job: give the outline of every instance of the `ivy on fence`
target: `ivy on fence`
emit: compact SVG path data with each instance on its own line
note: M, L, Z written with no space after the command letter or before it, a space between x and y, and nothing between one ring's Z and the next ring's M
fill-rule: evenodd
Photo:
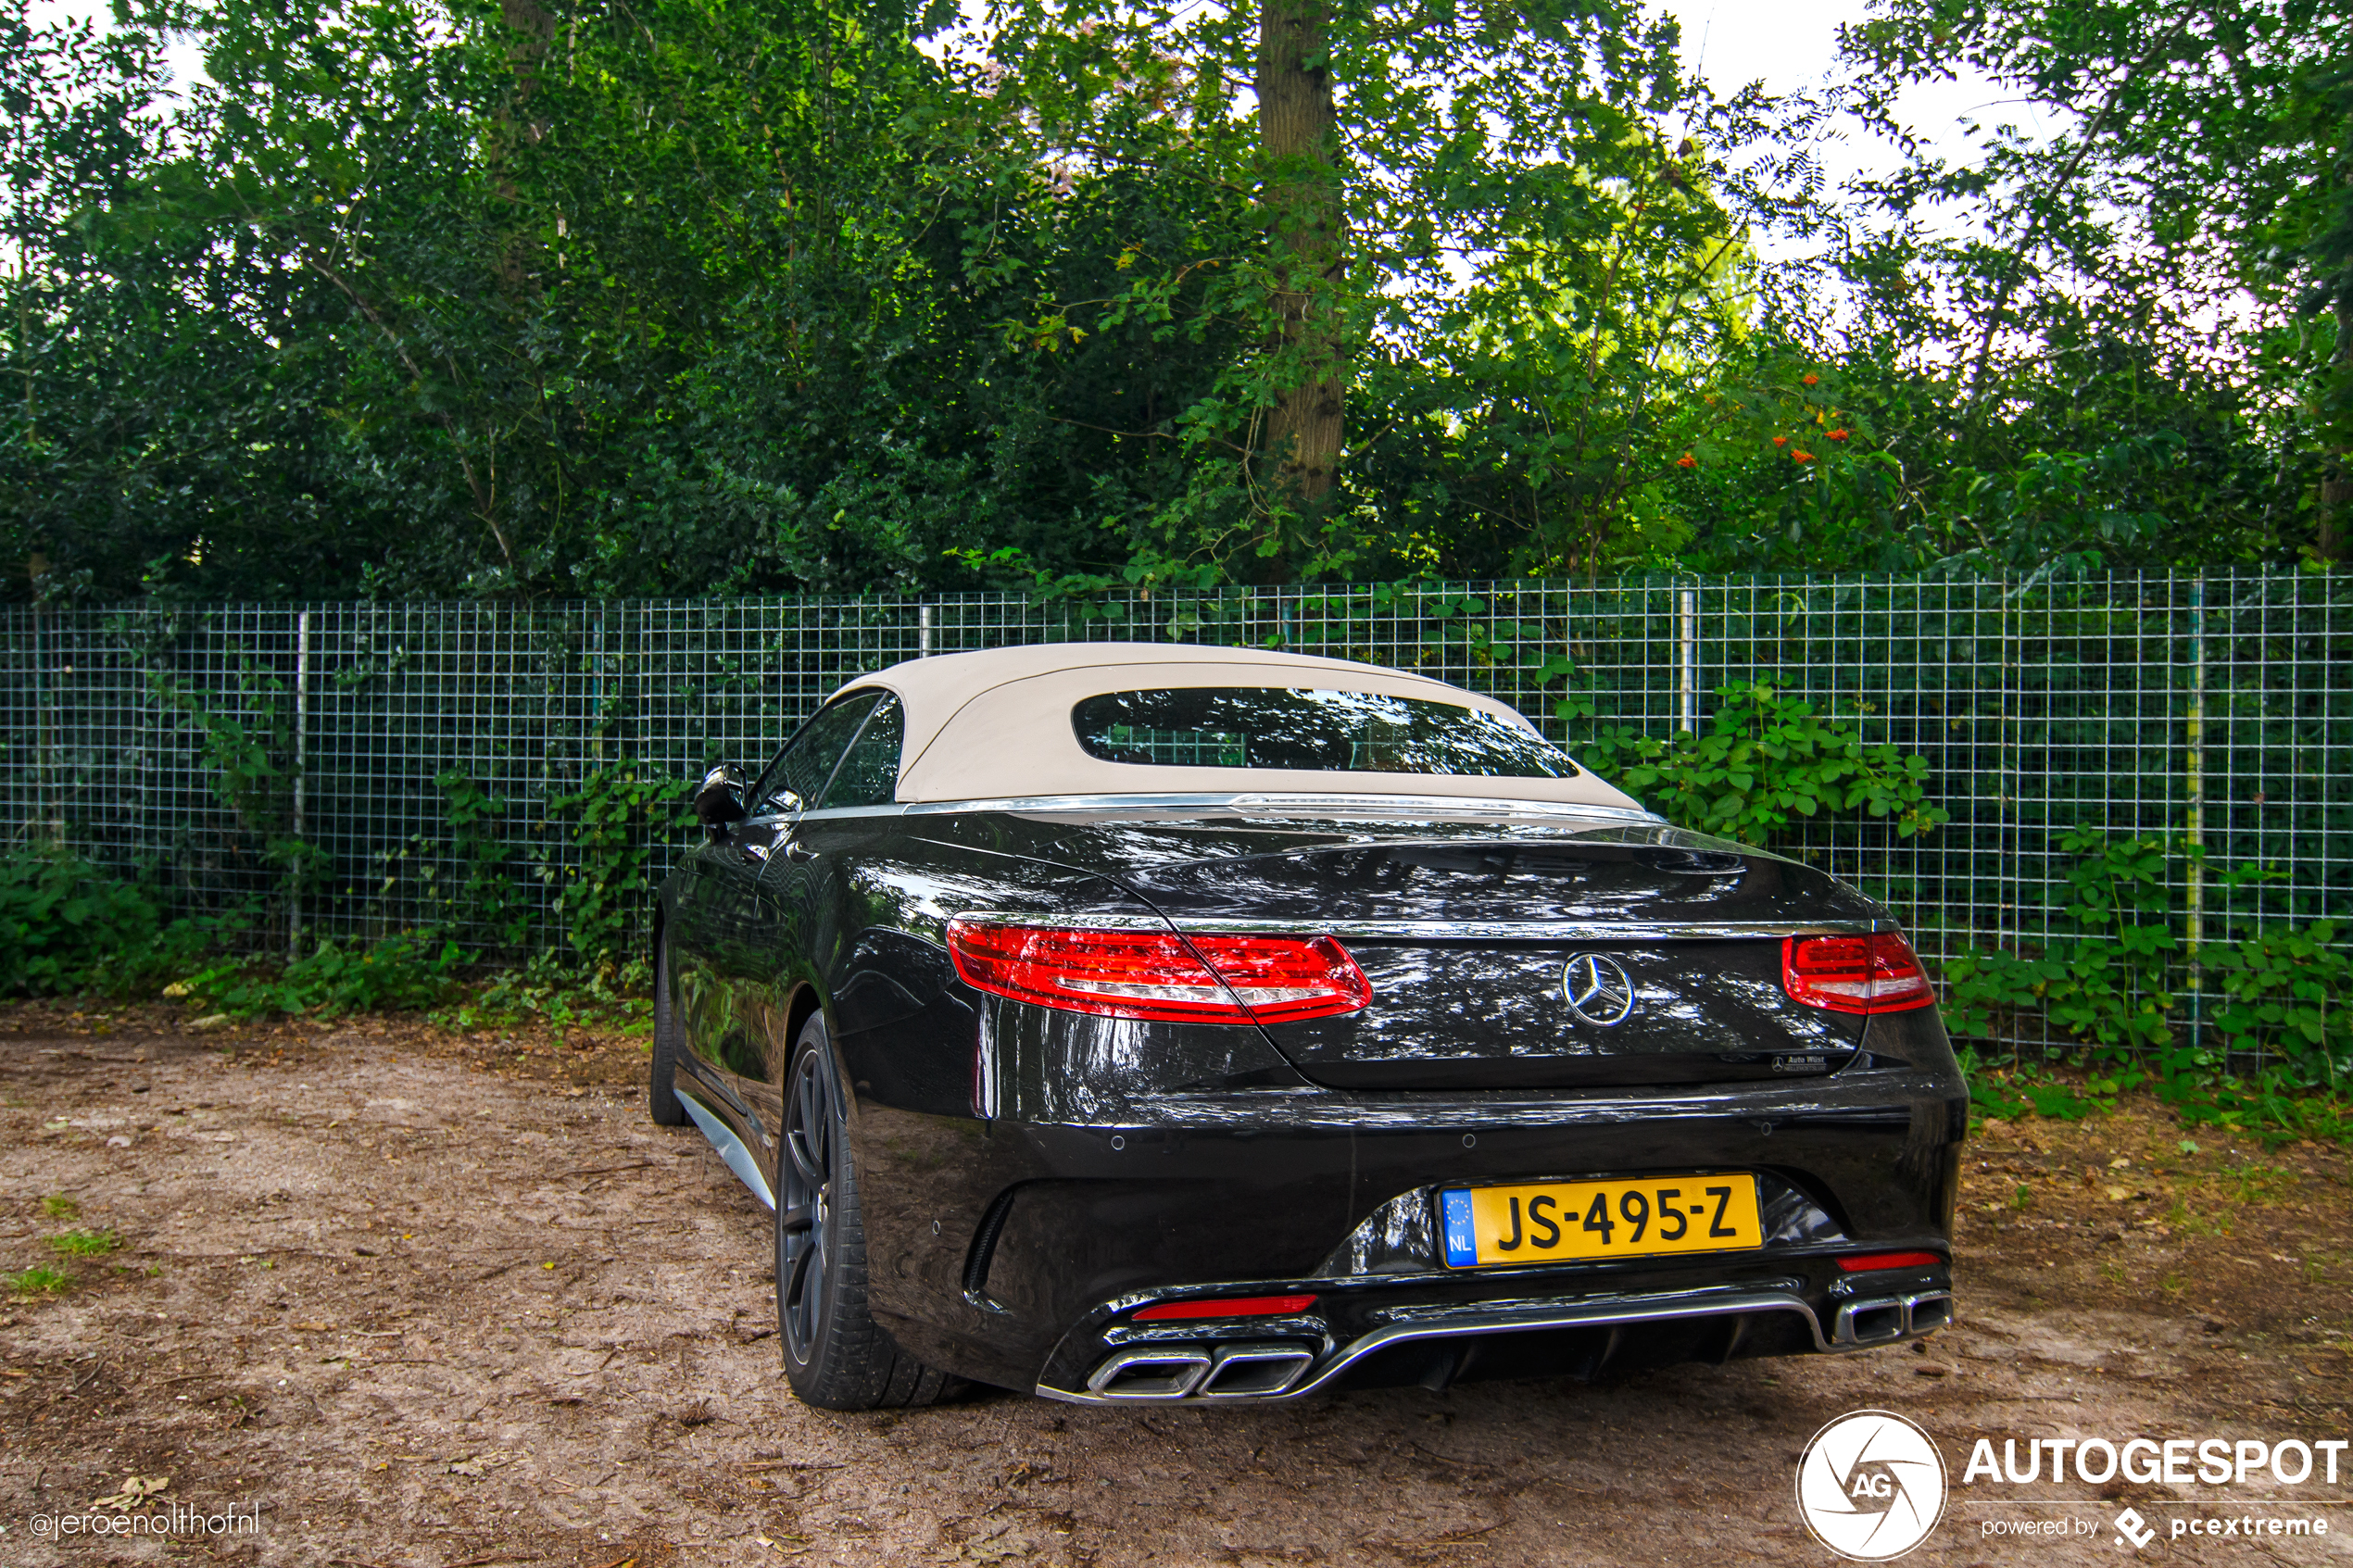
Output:
M2061 846L2075 859L2066 876L2074 895L2065 909L2066 928L2048 940L2012 950L1966 949L1946 967L1948 1023L1957 1035L1997 1039L2011 1032L2008 1014L2041 1014L2098 1062L2146 1064L2170 1082L2188 1082L2235 1064L2276 1063L2301 1085L2337 1088L2353 1070L2353 956L2338 945L2339 926L2333 921L2271 927L2187 948L2185 912L2172 894L2177 865L2196 860L2214 885L2239 885L2278 876L2273 868L2204 866L2201 847L2181 839L2110 835L2095 828L2066 834ZM2198 1034L2184 1027L2184 1000L2196 985Z
M1811 702L1786 695L1767 683L1743 683L1718 688L1718 702L1705 733L1682 732L1662 739L1628 726L1596 727L1577 749L1597 771L1679 825L1758 846L1784 847L1786 832L1798 822L1859 811L1872 819L1889 819L1902 839L1925 834L1951 818L1928 799L1929 762L1886 743L1867 744L1856 723L1819 715ZM1594 709L1590 693L1575 692L1556 706L1563 720L1591 721Z
M686 780L661 776L632 761L605 766L591 772L577 789L549 802L550 816L565 826L577 855L560 864L542 855L539 874L556 886L557 905L569 946L580 959L601 970L645 961L632 947L643 917L656 844L678 835L691 820L683 809L690 789Z

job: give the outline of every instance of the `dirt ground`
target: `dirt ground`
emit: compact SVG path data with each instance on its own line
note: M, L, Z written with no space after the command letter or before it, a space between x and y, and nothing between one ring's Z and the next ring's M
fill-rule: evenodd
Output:
M655 1129L643 1116L641 1040L539 1032L459 1035L384 1019L190 1035L163 1009L106 1014L23 1006L0 1013L0 1568L191 1560L389 1568L789 1563L1661 1563L1834 1561L1806 1535L1793 1497L1796 1458L1824 1422L1867 1406L1903 1411L1936 1436L1955 1483L1945 1518L1911 1562L2070 1562L2133 1557L2108 1524L2128 1502L2148 1520L2300 1510L2331 1519L2325 1538L2158 1539L2146 1555L2187 1562L2353 1562L2353 1455L2334 1485L1963 1486L1960 1469L1977 1436L2347 1437L2353 1391L2353 1166L2343 1150L2185 1131L2148 1106L2079 1123L1989 1124L1970 1148L1956 1270L1962 1321L1924 1349L1680 1368L1596 1386L1557 1381L1355 1394L1253 1410L1097 1411L990 1391L935 1411L847 1417L797 1405L780 1376L766 1270L767 1216L690 1130ZM170 1483L139 1507L258 1508L258 1531L226 1537L50 1537L35 1519L123 1499L128 1477ZM1987 1535L1988 1522L2062 1515L2097 1519L2097 1533L2057 1541Z

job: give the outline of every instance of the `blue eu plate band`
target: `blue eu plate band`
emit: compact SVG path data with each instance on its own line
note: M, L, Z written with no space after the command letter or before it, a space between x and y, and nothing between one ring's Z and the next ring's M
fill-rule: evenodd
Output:
M1475 1265L1478 1261L1474 1227L1472 1199L1468 1190L1446 1190L1441 1194L1443 1239L1448 1265L1457 1267Z

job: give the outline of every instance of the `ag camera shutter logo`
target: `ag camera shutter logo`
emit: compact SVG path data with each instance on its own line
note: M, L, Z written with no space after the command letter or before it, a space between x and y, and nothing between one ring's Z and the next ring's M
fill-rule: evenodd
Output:
M1820 1429L1809 1442L1799 1462L1796 1489L1800 1511L1812 1535L1831 1550L1854 1562L1877 1562L1903 1556L1925 1539L1942 1517L1948 1491L1942 1456L1926 1432L1905 1417L1882 1411L1866 1410L1836 1419Z

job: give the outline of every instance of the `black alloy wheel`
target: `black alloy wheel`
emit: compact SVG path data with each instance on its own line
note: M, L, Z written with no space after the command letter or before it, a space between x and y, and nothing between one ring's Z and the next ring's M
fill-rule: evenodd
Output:
M670 947L666 932L657 935L654 954L653 1027L648 1087L649 1118L658 1125L678 1126L689 1118L675 1091L675 1080L683 1039L674 1010L672 989Z
M776 1279L780 1332L788 1365L809 1365L820 1342L829 1252L833 1240L831 1213L834 1153L838 1141L827 1051L806 1048L797 1050L789 1071L776 1184Z
M962 1381L924 1365L900 1348L874 1321L868 1310L865 1247L853 1163L848 1147L847 1109L823 1016L816 1015L800 1031L783 1084L784 1112L775 1169L774 1272L780 1341L786 1374L803 1403L836 1411L931 1404L962 1389Z

